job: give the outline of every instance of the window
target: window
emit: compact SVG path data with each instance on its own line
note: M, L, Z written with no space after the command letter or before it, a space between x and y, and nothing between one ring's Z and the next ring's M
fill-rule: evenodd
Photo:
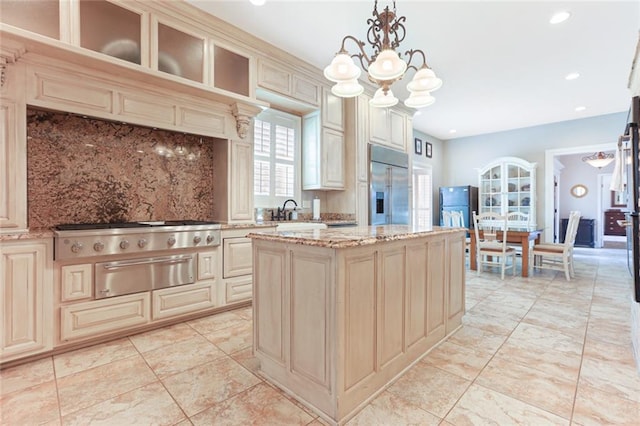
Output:
M414 167L413 172L413 226L430 226L433 224L432 213L432 172L431 168L418 168Z
M291 198L299 200L301 195L300 184L301 118L273 109L262 112L254 120L254 202L256 207L271 208L282 205L284 201Z

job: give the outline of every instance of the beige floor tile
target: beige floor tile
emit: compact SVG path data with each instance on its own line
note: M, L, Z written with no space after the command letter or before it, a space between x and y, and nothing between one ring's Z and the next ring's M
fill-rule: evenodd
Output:
M588 313L576 308L558 303L549 303L538 301L522 320L522 322L549 328L563 332L579 338L583 338L587 327Z
M251 372L255 374L259 371L260 362L253 354L253 349L254 348L250 347L234 353L230 355L235 361L239 363L244 367Z
M218 425L222 426L249 425L306 425L312 422L314 418L293 404L272 388L264 384L260 384L248 390L214 406L190 418L194 425Z
M510 319L510 320L519 321L527 314L529 307L497 302L492 300L485 299L473 307L475 308L472 309L467 312L475 312L488 315L497 316Z
M162 385L158 382L150 384L81 410L75 412L62 418L64 426L71 425L141 425L145 424L162 425L173 425L187 418Z
M2 370L0 370L0 396L35 386L47 382L55 380L52 357L49 357L44 359L35 361L25 364Z
M248 348L252 346L253 341L252 324L248 321L236 324L210 334L206 334L203 336L227 354L231 354L240 350Z
M188 416L191 416L260 383L259 379L230 358L226 356L175 375L162 379L164 385Z
M499 358L494 358L482 372L475 382L478 384L542 409L569 420L571 415L577 380L567 380L552 374L544 373L537 369Z
M419 426L439 425L441 418L427 412L388 392L383 392L354 417L346 423L346 426L353 426L414 425Z
M628 319L629 315L628 313L627 316L616 320L604 319L598 319L594 318L589 324L587 328L587 339L593 339L613 344L619 344L621 341L621 336L629 336L631 333L631 327Z
M138 355L138 352L128 339L124 338L61 354L53 356L56 377L60 378L75 373L99 366L107 364L114 361Z
M620 398L624 398L636 402L640 402L640 379L634 367L614 360L607 360L589 357L583 359L580 375L580 385L586 385L611 394Z
M251 321L253 317L253 310L252 305L248 307L242 308L234 310L235 313L241 317L247 320Z
M55 381L43 382L32 387L5 394L0 399L0 424L21 426L25 425L40 424L59 421L59 411L58 400Z
M64 416L75 411L79 410L109 399L158 380L140 355L113 362L57 379L61 413Z
M471 380L475 379L491 358L493 354L484 351L462 346L446 341L441 344L422 359L422 362L449 372L466 379Z
M579 384L577 392L573 417L573 421L583 426L616 425L637 425L640 418L640 403L615 396L584 384Z
M388 392L410 403L439 417L444 417L447 413L469 386L470 381L445 371L423 363L418 363L388 388Z
M482 329L470 326L464 325L454 334L447 340L448 342L489 353L493 355L506 340L507 336L503 334L495 334Z
M234 311L230 311L186 322L187 324L202 334L210 334L225 328L230 327L239 323L246 322L247 320Z
M471 326L485 330L494 334L507 335L511 333L518 324L518 321L510 319L489 315L482 313L469 311L462 317L462 323L466 326Z
M226 355L212 343L207 340L200 335L186 340L174 345L164 346L148 352L144 352L142 355L154 372L161 378L181 372L224 356Z
M445 418L446 421L457 426L493 425L569 425L569 421L538 408L484 387L473 384L457 403Z
M198 335L198 332L185 323L178 324L155 330L131 336L129 338L136 348L141 352L147 352L165 346L177 344L182 341L187 340Z
M583 349L583 339L562 331L557 330L526 323L521 323L509 337L508 341L512 343L517 342L524 344L531 344L543 347L578 357L581 356Z

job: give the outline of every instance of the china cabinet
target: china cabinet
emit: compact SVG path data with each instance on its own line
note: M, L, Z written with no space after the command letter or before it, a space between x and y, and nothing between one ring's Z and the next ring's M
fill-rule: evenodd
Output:
M528 215L529 221L521 220L513 225L517 227L536 227L536 163L531 163L517 157L500 157L479 170L479 207L480 213L493 212L503 215L514 212L520 212Z

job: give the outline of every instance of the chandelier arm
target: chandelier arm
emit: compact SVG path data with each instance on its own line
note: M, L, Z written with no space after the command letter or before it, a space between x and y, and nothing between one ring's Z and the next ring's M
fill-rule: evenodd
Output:
M344 53L348 54L353 58L358 58L361 64L362 68L366 71L368 70L368 67L371 62L371 60L364 49L365 42L359 40L353 36L348 35L343 38L340 53ZM352 55L346 50L345 45L347 40L351 40L355 43L358 48L360 52Z
M429 67L426 61L426 56L422 50L418 49L412 49L405 52L405 53L408 57L406 61L408 66L407 65L407 70L409 69L413 69L417 71L420 69L425 68L429 68ZM414 57L414 55L416 55L419 54L422 56L422 64L419 68L416 66L411 64L412 61Z

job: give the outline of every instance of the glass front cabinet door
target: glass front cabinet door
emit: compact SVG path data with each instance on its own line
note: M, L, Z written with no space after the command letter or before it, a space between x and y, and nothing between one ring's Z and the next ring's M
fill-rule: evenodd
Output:
M504 215L516 212L525 214L513 219L513 226L522 227L536 227L536 192L535 188L536 174L536 163L531 163L517 157L503 157L495 160L479 170L479 209L481 213L490 211Z

